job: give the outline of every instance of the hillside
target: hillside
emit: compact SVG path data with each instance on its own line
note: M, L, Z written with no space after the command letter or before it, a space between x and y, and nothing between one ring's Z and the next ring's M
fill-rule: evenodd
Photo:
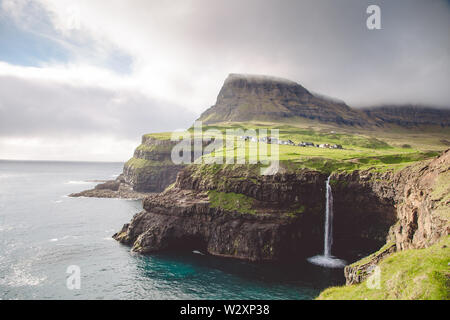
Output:
M286 170L293 171L306 168L328 173L338 170L352 170L374 168L378 170L399 169L412 163L433 157L450 146L450 111L429 108L408 106L380 107L359 110L350 108L344 102L311 92L302 86L292 81L271 76L230 74L225 81L218 95L216 104L204 112L199 119L203 121L203 130L217 129L223 133L228 129L254 130L265 129L278 129L280 139L292 141L295 145L280 145L280 159ZM78 196L126 197L131 198L143 197L138 193L160 192L175 181L176 176L185 166L171 164L171 149L177 142L170 141L171 133L152 133L144 135L132 158L125 164L123 174L115 183L106 185L112 192L105 190L105 186L100 186L96 189L73 195ZM325 148L302 148L296 145L303 141L308 141L316 144L337 144L342 146L344 150L333 150ZM225 149L216 151L216 155L221 152L225 155L235 151ZM259 144L247 143L246 149L257 148ZM128 192L131 187L136 193Z
M257 121L281 123L294 123L303 122L352 127L353 126L368 128L391 126L409 127L416 126L429 126L450 127L450 110L406 105L383 106L361 109L351 108L340 100L332 99L317 93L313 93L294 81L270 76L258 75L230 74L225 81L220 91L215 104L204 112L198 119L207 124L226 122L240 122Z
M352 109L344 103L314 94L295 82L279 78L231 74L226 80L215 105L202 114L203 132L187 129L194 139L205 138L206 130L213 129L222 133L237 130L223 140L233 142L208 152L209 140L203 140L204 155L188 157L196 163L175 165L171 161L171 150L177 142L171 140L171 132L144 135L132 158L125 164L123 174L118 179L79 195L143 198L144 210L133 217L113 238L132 247L133 251L147 254L170 250L198 250L214 256L255 261L290 261L301 260L321 252L323 243L325 197L324 193L325 181L330 181L334 196L333 255L344 258L349 264L344 270L349 286L328 289L320 295L319 299L339 299L444 298L448 285L448 274L442 273L450 252L447 247L431 247L449 234L448 180L450 156L449 144L450 130L447 111L407 106L390 108ZM262 174L266 165L254 160L260 150L270 144L254 137L260 129L279 130L279 170L273 174ZM367 292L365 282L375 265L382 267L382 273L397 272L382 281L382 290ZM210 159L246 160L241 163L213 163ZM111 186L115 188L106 194L104 189ZM234 145L235 140L244 142L239 147ZM342 148L332 148L323 146L338 145ZM130 188L141 193L132 195ZM305 141L312 144L302 146Z

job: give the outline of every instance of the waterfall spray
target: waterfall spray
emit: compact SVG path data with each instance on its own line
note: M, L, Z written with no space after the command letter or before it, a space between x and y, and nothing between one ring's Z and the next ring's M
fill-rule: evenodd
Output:
M326 198L325 207L325 213L324 236L324 250L323 255L318 255L307 259L309 262L326 267L337 268L345 266L346 262L343 260L335 258L331 254L331 250L333 242L333 198L332 189L330 184L331 174L326 181L325 200Z

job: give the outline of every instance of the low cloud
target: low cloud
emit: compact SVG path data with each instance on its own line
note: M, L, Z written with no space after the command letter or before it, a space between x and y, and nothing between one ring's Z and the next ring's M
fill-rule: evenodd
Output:
M17 37L8 37L9 44L2 44L4 62L0 62L0 157L31 157L11 147L16 139L33 139L35 147L41 143L44 158L48 152L44 145L60 146L75 136L86 137L85 143L101 136L104 147L120 140L136 143L142 133L157 131L165 131L188 126L201 112L214 103L223 81L229 73L249 73L275 75L293 80L313 91L338 98L355 107L383 104L422 104L450 108L450 37L450 4L443 0L422 1L418 0L376 1L381 9L381 30L367 30L366 25L368 0L283 0L209 1L205 0L139 1L2 0L0 22L7 20L20 30ZM24 34L29 35L35 49L41 39L47 39L44 52L31 52L33 67L25 67L13 53L28 51L22 47L28 38ZM116 146L107 151L103 149L104 157L118 154ZM86 159L99 158L89 151L80 151L80 156L85 152Z

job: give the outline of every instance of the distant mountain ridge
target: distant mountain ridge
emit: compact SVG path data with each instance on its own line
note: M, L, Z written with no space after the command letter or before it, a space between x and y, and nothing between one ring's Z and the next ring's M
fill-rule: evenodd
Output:
M401 126L434 125L438 125L442 127L450 127L450 110L446 109L441 109L421 106L403 105L386 105L382 106L361 109L363 110L368 117L375 121L377 125L394 124Z
M320 94L313 93L294 81L275 77L262 75L230 74L225 81L220 91L215 105L203 112L199 119L207 124L225 122L265 121L276 122L282 122L299 118L326 123L351 126L381 126L392 124L403 126L420 125L429 125L450 126L450 111L431 108L423 108L408 106L386 106L362 109L354 109L338 99L332 99Z

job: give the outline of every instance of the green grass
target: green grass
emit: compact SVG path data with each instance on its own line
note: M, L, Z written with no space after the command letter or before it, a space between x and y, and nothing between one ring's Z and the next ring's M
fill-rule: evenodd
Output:
M364 129L356 127L340 127L324 124L316 124L306 121L294 121L286 123L258 122L242 122L220 123L203 127L204 132L212 129L225 133L227 129L252 130L267 129L269 134L271 128L278 129L280 139L293 141L297 144L302 141L309 141L318 144L324 143L339 144L343 146L344 150L279 145L279 159L285 169L294 171L300 169L308 169L317 170L328 174L334 171L346 171L371 169L376 171L399 170L418 161L429 159L448 147L445 143L450 135L450 128L444 128L440 129L423 127L410 130L400 128ZM224 162L227 157L235 160L240 159L246 163L254 163L262 158L257 152L261 146L266 147L270 145L259 143L246 142L244 150L237 147L229 148L224 147L196 161L200 163L212 160L212 157L220 158ZM168 152L171 146L150 146L143 144L137 149L151 152ZM155 133L146 135L143 137L157 139L170 140L171 133ZM269 147L266 158L272 155ZM193 126L188 130L193 134Z
M428 159L437 155L444 147L438 147L434 150L416 149L411 146L405 148L404 143L409 138L399 135L399 140L393 145L389 144L382 134L373 137L366 134L338 133L334 131L323 132L323 130L299 128L288 125L272 125L279 130L279 137L283 140L292 140L297 144L302 141L309 141L317 144L326 143L343 145L344 150L309 147L303 147L283 145L278 145L279 155L279 160L288 168L293 170L305 168L328 173L339 170L373 169L378 171L393 170L398 170L417 161ZM236 145L232 148L227 148L225 142L222 148L211 154L203 157L203 162L212 157L241 159L247 162L255 162L260 159L259 150L261 146L268 148L267 157L273 156L269 145L262 143L245 142L245 149L239 149ZM255 130L272 128L268 125L249 123L231 123L229 124L220 124L204 127L205 130L214 129L224 133L226 129ZM245 133L236 133L240 135Z
M297 204L296 208L292 208L291 211L288 212L284 215L291 218L295 218L299 216L300 215L305 212L305 208L306 209L304 205L300 205L299 207Z
M248 214L256 214L256 211L253 207L255 199L249 197L242 194L232 193L226 193L213 190L208 192L208 194L211 208L220 208L229 211L234 212L238 212Z
M141 144L135 149L139 151L150 152L156 152L170 154L173 147L174 146L170 144L166 144L154 145L156 144L151 145Z
M446 236L437 243L426 249L414 249L398 252L386 258L380 262L379 266L381 270L381 280L379 289L369 289L367 285L367 280L360 284L355 285L329 288L325 290L319 295L318 299L349 300L362 300L366 299L371 300L391 299L408 300L416 299L439 300L448 300L450 297L450 268L448 264L450 263L450 236Z
M144 139L148 138L152 138L158 140L170 140L171 138L172 133L170 132L164 132L160 133L152 133L146 134L144 135Z
M157 167L167 165L173 165L173 164L170 160L162 161L157 161L142 159L132 157L134 158L132 158L126 162L125 166L130 167L136 170L144 169L146 168L153 167Z

